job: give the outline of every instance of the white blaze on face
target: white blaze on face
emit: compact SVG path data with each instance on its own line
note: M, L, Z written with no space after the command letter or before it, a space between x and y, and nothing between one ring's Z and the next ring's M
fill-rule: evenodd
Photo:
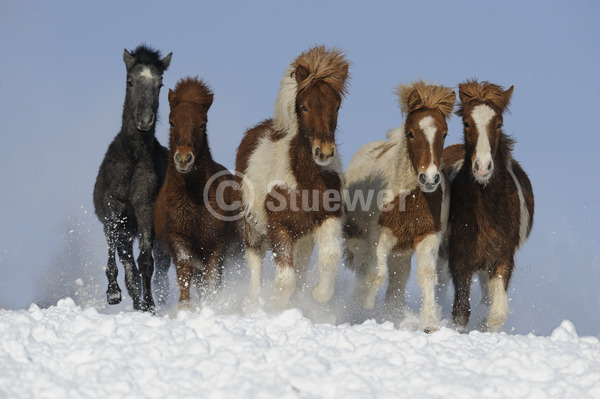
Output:
M487 165L490 165L492 159L490 142L487 133L487 128L491 120L495 115L495 111L485 104L482 104L475 107L472 113L476 128L478 132L478 136L475 153L475 159L479 161L480 171L483 174L479 177L483 177L487 172Z
M151 68L145 67L140 71L139 77L140 76L148 79L152 79L153 77L153 75L150 69Z
M435 181L435 177L439 172L438 168L433 161L434 152L433 149L433 145L437 129L435 122L432 116L426 116L419 122L419 126L423 131L430 145L431 157L430 164L427 168L424 173L426 178L428 182L432 183Z

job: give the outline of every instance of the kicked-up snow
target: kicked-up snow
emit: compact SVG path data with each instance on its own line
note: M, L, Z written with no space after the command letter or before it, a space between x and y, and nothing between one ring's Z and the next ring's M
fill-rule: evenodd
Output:
M193 313L181 311L175 316L155 316L134 312L101 315L94 307L83 310L67 297L45 310L33 304L28 310L0 310L0 398L358 398L600 398L600 341L594 337L579 337L572 322L564 321L548 336L472 332L463 335L445 327L432 334L395 328L392 322L378 323L372 320L353 325L315 324L295 308L272 316L260 311L246 316L217 314L208 307Z

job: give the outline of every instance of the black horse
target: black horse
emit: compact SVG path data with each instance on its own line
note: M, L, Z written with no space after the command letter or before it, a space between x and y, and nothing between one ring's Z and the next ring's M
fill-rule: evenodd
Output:
M98 173L93 196L96 215L103 224L108 246L108 260L106 274L108 279L107 300L109 304L121 303L121 290L117 282L118 271L115 256L116 251L124 266L126 287L133 301L134 309L153 312L155 306L151 289L154 267L153 250L157 263L157 281L159 302L163 301L168 293L168 282L167 275L170 259L155 242L153 224L153 206L165 176L168 152L155 137L155 125L163 74L170 64L172 53L161 59L160 53L144 45L140 45L131 53L125 49L123 58L127 68L127 83L121 130L110 145ZM139 240L140 253L137 259L139 270L136 266L133 253L133 242L136 236ZM143 303L139 300L143 287Z

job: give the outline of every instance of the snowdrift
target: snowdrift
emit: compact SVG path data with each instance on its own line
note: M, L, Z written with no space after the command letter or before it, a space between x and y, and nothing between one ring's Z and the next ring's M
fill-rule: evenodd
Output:
M59 397L64 398L187 398L191 397L214 398L437 398L600 398L600 341L594 337L579 337L572 322L564 321L547 337L474 332L462 335L446 327L433 334L398 329L390 322L378 323L372 320L356 325L315 324L295 308L272 316L260 311L247 316L217 314L208 307L194 313L180 312L174 317L125 312L111 315L99 313L94 307L83 310L69 297L46 309L33 305L27 310L10 311L0 310L0 397L21 398Z

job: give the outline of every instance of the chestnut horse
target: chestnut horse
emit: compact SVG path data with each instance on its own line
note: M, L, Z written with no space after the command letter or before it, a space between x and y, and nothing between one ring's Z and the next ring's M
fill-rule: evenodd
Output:
M227 208L229 203L222 190L222 185L232 181L232 176L227 169L212 159L206 132L207 120L207 113L213 101L213 94L206 84L197 78L187 78L179 80L174 91L169 89L170 156L165 181L158 195L154 209L154 221L157 237L174 261L180 291L179 304L180 309L190 307L190 285L195 284L201 299L214 294L220 285L225 253L235 233L235 227L229 219Z
M404 290L410 271L412 254L416 252L418 282L422 291L421 326L426 331L438 329L441 311L435 300L435 287L437 283L437 257L441 239L446 228L449 202L449 188L441 169L441 158L444 142L448 129L446 119L452 115L456 95L450 88L418 82L398 87L399 103L406 120L402 126L389 132L387 141L377 141L365 145L356 153L349 165L345 176L348 190L346 221L344 232L347 266L355 271L358 277L354 295L362 306L369 309L373 307L378 289L384 285L389 270L389 282L386 294L386 306L393 311L401 309L404 304Z
M484 297L491 298L490 310L483 329L496 332L507 319L509 312L507 291L513 269L516 250L523 245L532 228L534 208L534 198L531 184L526 174L511 154L515 142L502 131L503 115L509 104L513 90L513 85L507 91L495 84L470 80L459 85L460 109L455 113L462 117L464 128L464 145L458 144L444 149L443 157L446 171L451 178L451 203L449 215L449 267L455 291L455 296L452 314L455 325L461 331L465 331L470 315L470 287L473 274L478 272Z
M240 179L241 189L238 193L243 209L243 216L238 225L246 250L245 256L251 273L249 293L246 299L246 306L254 307L260 298L262 265L267 246L273 251L276 266L274 294L278 308L288 308L291 295L298 283L302 286L305 271L316 240L318 244L318 266L320 281L312 293L317 302L327 302L332 297L341 254L342 182L342 169L335 138L339 107L347 91L348 63L340 50L317 46L298 56L287 69L281 83L274 111L274 118L266 120L247 131L239 147L236 159L236 179Z
M168 290L168 280L167 276L170 260L161 248L155 243L152 219L152 211L155 199L164 179L168 152L155 138L155 125L163 74L170 65L172 52L162 59L159 52L141 44L132 52L125 50L123 57L127 71L127 84L121 130L110 145L100 167L94 188L93 199L96 214L103 226L108 245L108 258L106 273L108 279L107 302L112 305L122 302L121 291L117 281L118 270L116 260L116 253L125 268L125 283L135 310L155 311L151 288L154 265L153 251L157 264L157 281L159 302L163 301ZM133 244L135 238L139 239L140 252L137 259L139 270L134 259Z

